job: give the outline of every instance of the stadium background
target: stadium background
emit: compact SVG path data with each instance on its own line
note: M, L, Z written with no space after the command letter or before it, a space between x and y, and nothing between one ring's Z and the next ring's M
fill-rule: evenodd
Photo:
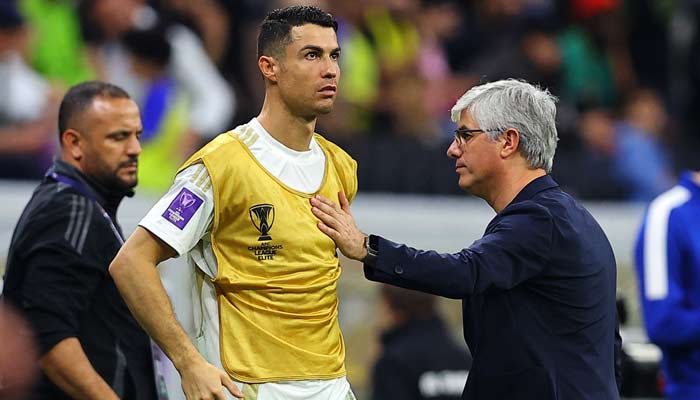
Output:
M317 131L340 144L358 161L359 193L354 209L362 228L422 247L454 252L480 236L493 213L483 202L459 193L451 160L444 155L454 129L447 112L456 99L472 85L508 77L519 78L546 86L560 99L558 121L560 137L553 175L567 191L586 201L612 241L619 267L618 288L629 304L631 326L639 326L636 285L632 272L632 248L646 201L673 185L681 169L700 169L698 119L700 34L698 28L699 0L388 0L322 1L196 0L9 0L0 2L0 92L0 223L0 273L13 227L35 183L56 150L56 102L68 86L85 79L102 78L127 87L141 105L146 129L137 198L126 200L120 216L128 233L168 184L174 168L200 144L255 115L263 99L262 81L256 69L255 31L268 10L290 4L314 4L332 12L340 22L339 41L343 49L340 91L334 113L320 118ZM348 343L348 368L352 384L363 399L377 335L375 285L364 281L356 265L346 265L340 286L342 323ZM457 335L461 334L459 303L445 300L441 304ZM14 75L18 64L35 75Z

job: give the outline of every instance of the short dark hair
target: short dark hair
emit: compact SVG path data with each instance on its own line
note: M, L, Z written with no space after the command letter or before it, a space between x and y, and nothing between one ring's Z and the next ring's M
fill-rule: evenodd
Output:
M313 6L291 6L280 9L276 9L270 12L262 22L258 38L257 51L258 58L263 55L269 55L280 57L284 54L284 47L291 43L291 38L290 34L292 27L301 26L307 24L312 24L324 27L333 28L337 33L338 24L331 14Z
M79 117L92 103L97 98L104 98L115 99L119 98L130 99L129 94L121 88L112 84L100 81L88 81L76 85L70 88L63 98L60 105L58 118L59 138L59 143L61 143L62 133L71 127L77 117Z
M165 31L159 27L147 29L134 29L127 32L122 38L122 42L127 50L135 57L142 60L147 61L155 65L159 68L164 69L168 66L171 60L172 49L170 44L167 39Z
M11 31L24 26L25 21L20 11L16 0L2 0L0 3L0 31Z

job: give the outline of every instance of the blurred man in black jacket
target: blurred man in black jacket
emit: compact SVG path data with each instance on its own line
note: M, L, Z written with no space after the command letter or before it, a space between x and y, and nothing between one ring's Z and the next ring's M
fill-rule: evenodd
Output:
M137 184L137 161L141 148L139 142L142 126L138 107L121 88L102 82L87 82L71 88L62 101L59 113L61 153L34 192L15 229L9 251L3 298L19 309L35 333L40 355L39 363L43 373L34 391L34 399L127 399L150 400L156 398L155 384L149 339L131 315L108 273L108 266L123 242L122 233L116 219L117 208L123 197L133 195L132 188Z
M472 360L464 346L459 346L453 339L435 307L435 296L387 285L381 285L381 300L386 313L384 324L388 325L381 335L382 351L372 370L372 400L456 400L460 399Z

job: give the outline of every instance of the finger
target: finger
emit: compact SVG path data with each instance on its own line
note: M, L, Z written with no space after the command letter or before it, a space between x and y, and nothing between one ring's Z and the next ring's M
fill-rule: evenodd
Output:
M322 202L327 203L333 203L328 199L324 197L324 196L320 194L317 194L313 197L316 199Z
M315 208L322 213L326 215L331 218L338 219L338 218L341 214L343 211L330 206L324 203L317 203L312 207L312 211L314 207Z
M320 230L327 235L332 239L335 241L339 236L339 232L327 225L320 221L317 225Z
M339 210L340 209L335 202L319 194L314 197L316 199L322 204L332 208L335 209Z
M335 218L326 213L322 210L315 206L311 208L311 210L314 215L315 216L322 221L328 224L334 225Z
M344 192L344 191L341 190L338 194L339 204L342 210L348 213L349 215L350 211L350 205L348 200Z
M222 374L221 381L222 383L231 394L235 397L239 398L243 398L243 394L238 388L228 375L229 374Z
M213 393L213 399L218 400L227 400L226 396L224 392L223 385L222 388L217 392Z

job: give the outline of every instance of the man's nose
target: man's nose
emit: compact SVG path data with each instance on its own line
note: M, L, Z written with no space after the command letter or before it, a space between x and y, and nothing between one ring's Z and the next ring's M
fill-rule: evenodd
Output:
M140 154L142 150L140 142L140 140L136 135L132 135L129 140L129 142L127 148L127 154L130 155L138 155Z
M460 148L456 141L457 140L453 140L447 149L446 153L449 158L458 158L461 154L462 153Z
M326 78L334 78L338 75L339 71L339 66L337 62L328 57L327 59L326 57L326 61L324 64L323 77Z

